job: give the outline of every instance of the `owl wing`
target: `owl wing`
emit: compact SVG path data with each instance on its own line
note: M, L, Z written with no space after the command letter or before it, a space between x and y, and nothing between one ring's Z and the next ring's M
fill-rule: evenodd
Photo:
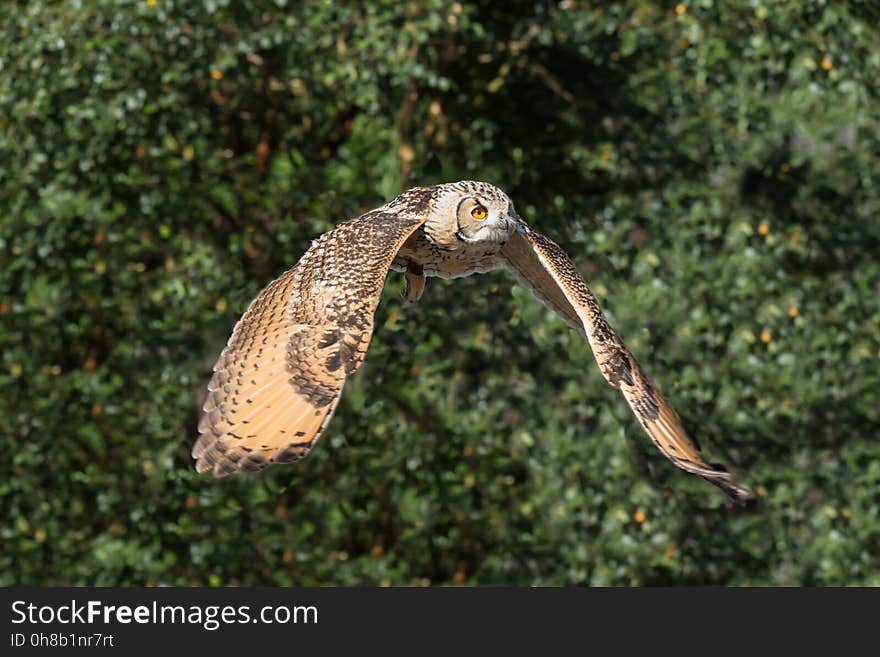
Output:
M424 223L424 219L374 211L342 224L317 239L294 267L264 288L237 323L214 368L198 429L200 435L192 450L198 472L212 471L218 477L238 471L258 471L270 464L296 461L308 453L331 418L347 376L360 367L371 339L374 315L391 262L407 238Z
M581 277L565 251L550 239L522 223L502 250L501 255L507 266L535 295L587 338L603 376L614 387L619 388L641 424L664 455L680 468L700 476L720 488L733 500L743 502L753 497L751 492L733 482L732 476L722 466L711 464L704 460L695 441L689 436L676 412L662 395L606 320L596 299Z

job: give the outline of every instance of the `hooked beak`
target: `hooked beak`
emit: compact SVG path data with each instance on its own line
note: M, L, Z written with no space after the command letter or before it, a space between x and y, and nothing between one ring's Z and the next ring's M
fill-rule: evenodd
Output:
M526 231L526 225L516 211L511 209L507 214L506 218L508 229L511 233L515 230L522 233Z

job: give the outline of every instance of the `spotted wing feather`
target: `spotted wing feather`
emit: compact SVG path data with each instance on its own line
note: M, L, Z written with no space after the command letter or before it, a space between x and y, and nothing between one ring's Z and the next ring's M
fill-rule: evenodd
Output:
M735 483L730 473L721 466L709 463L703 458L695 441L689 436L676 412L645 373L621 339L608 323L596 299L579 274L567 254L555 242L524 224L511 237L501 254L509 269L547 305L587 337L599 367L606 380L621 391L640 423L660 450L678 467L700 476L720 488L734 501L746 501L753 496L751 492Z
M295 266L270 284L255 299L235 327L227 345L215 365L198 429L200 435L192 450L198 472L210 471L219 477L238 471L258 471L270 464L295 461L307 455L329 421L340 396L346 378L361 365L371 339L374 315L389 267L402 244L425 221L416 215L389 213L379 209L342 224L318 238Z

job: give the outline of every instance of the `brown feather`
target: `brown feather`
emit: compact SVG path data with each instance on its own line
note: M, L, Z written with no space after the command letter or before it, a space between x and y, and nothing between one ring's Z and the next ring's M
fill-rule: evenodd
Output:
M602 374L612 386L619 388L639 421L657 447L678 467L700 476L720 488L733 500L743 502L754 498L751 492L733 482L732 475L721 466L708 463L702 456L696 443L688 434L676 412L642 370L635 358L606 320L595 298L564 251L551 240L523 223L500 252L510 270L535 293L537 297L587 337Z
M198 428L200 435L192 450L198 472L212 471L216 476L261 469L270 464L297 460L307 455L331 418L346 378L361 365L371 338L373 317L389 268L401 245L425 220L420 216L373 211L337 227L316 240L296 266L268 285L251 304L234 329L226 348L216 363Z

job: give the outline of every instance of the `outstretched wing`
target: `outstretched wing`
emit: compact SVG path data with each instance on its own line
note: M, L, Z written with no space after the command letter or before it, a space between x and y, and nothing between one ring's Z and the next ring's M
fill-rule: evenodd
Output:
M218 477L237 471L257 471L270 464L296 461L308 453L331 418L346 378L361 365L372 336L373 318L391 262L407 238L424 223L424 219L374 211L342 224L314 241L297 265L268 285L251 304L233 330L229 342L216 363L198 429L200 435L192 450L198 472L212 471Z
M596 299L579 274L567 254L553 241L522 223L500 252L509 269L546 304L587 337L602 374L612 386L619 388L641 424L659 449L678 467L700 476L720 488L733 500L743 502L753 497L751 492L733 482L732 476L722 466L711 464L704 460L695 441L688 435L678 415L641 368L635 358L606 320Z

